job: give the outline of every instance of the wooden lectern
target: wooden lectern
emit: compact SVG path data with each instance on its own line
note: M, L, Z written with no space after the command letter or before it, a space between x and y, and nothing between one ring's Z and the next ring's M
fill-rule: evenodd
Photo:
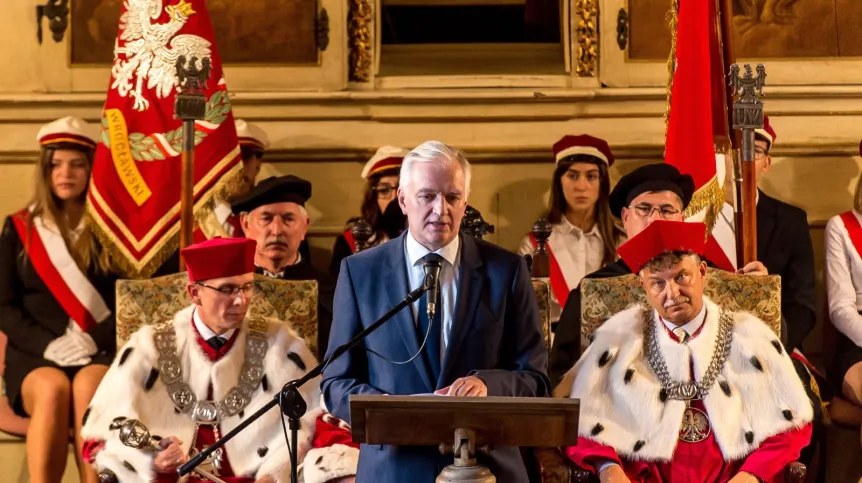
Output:
M577 444L578 430L579 401L575 399L493 397L482 398L435 396L360 396L350 396L350 412L353 440L362 444L385 445L438 446L442 454L454 454L454 464L445 468L437 478L437 483L473 482L478 483L494 483L496 479L485 466L478 464L476 457L478 453L488 454L493 447L513 447L568 446ZM410 421L410 425L392 425L393 420Z

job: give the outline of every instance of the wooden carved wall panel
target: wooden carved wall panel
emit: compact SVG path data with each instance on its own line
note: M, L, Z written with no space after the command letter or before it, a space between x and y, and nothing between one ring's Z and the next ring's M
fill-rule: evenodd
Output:
M317 18L318 2L306 0L209 0L207 4L215 32L217 43L223 62L229 64L318 64L318 49ZM122 0L78 0L71 2L71 64L111 64L113 57L113 46L117 33ZM174 2L164 1L165 5Z
M574 33L577 40L576 73L581 77L594 77L596 74L596 69L598 58L598 0L575 0L576 30Z
M734 40L739 58L794 58L862 56L862 31L858 27L862 19L862 2L855 0L733 0ZM631 29L629 51L629 58L635 60L666 60L670 46L670 37L667 18L670 0L628 0L628 5Z
M349 76L350 81L359 82L369 82L372 64L374 13L372 0L348 0L349 4L348 17Z

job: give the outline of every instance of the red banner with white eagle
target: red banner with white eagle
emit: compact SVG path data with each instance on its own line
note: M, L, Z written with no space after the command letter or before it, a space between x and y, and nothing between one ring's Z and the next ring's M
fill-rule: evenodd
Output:
M89 190L87 208L100 239L112 253L127 277L148 277L178 248L180 223L182 122L174 117L174 106L179 82L176 69L179 58L197 59L196 67L203 68L202 58L210 58L209 77L202 91L207 98L205 118L195 122L194 145L194 209L196 218L211 207L213 196L223 197L230 182L240 174L239 151L229 95L224 81L221 62L205 0L125 0L120 19L109 88L103 112L100 143L97 148Z
M715 139L729 139L726 105L725 75L717 23L716 1L679 0L679 10L672 9L672 17L676 30L671 54L674 68L670 90L669 114L665 156L666 162L675 166L682 172L693 177L696 190L686 212L686 221L706 222L708 233L706 256L716 267L734 271L735 261L722 246L713 230L725 204L725 189L726 160L730 157L729 146L718 147Z

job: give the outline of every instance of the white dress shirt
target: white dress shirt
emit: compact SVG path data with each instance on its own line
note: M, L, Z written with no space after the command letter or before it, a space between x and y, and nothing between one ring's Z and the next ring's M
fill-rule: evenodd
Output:
M681 326L679 326L662 318L656 311L654 315L660 319L668 330L676 334L678 333L673 331L676 329L681 329L685 331L688 337L690 337L697 332L704 323L706 314L706 306L704 303L701 309L697 315L689 322Z
M558 264L570 291L576 288L584 276L601 269L604 255L604 243L598 225L594 224L593 228L586 232L571 223L564 216L560 223L553 225L548 245ZM557 322L561 316L562 308L556 296L555 291L551 289L550 322ZM523 238L518 251L520 255L532 254L535 250L529 234Z
M207 341L213 337L220 337L226 343L232 336L236 329L231 329L227 331L222 335L218 335L209 328L200 318L198 310L194 310L193 317L193 323L204 341Z
M441 269L439 280L441 303L438 309L441 316L442 325L441 330L441 362L445 353L454 319L455 308L458 294L458 286L460 271L460 235L447 245L433 252L441 256L445 261ZM405 237L405 254L409 287L411 291L419 287L424 281L425 275L423 262L422 258L432 252L417 242L409 231ZM414 319L418 326L418 316L421 299L412 304Z
M849 237L848 232L840 216L834 216L828 222L825 229L826 267L826 281L827 295L830 318L834 326L858 346L862 348L862 317L859 313L862 308L862 259ZM856 218L862 223L862 214L852 211Z

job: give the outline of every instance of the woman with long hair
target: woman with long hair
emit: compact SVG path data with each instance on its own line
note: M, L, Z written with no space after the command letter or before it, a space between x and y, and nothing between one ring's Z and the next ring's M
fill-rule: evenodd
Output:
M5 380L9 401L16 413L30 418L26 436L26 450L30 479L33 483L57 483L61 481L68 455L69 428L73 429L77 455L81 454L80 430L89 402L115 355L115 326L113 314L115 277L111 274L109 258L101 248L84 217L85 205L97 134L83 120L67 117L42 126L37 136L42 150L37 173L34 199L27 207L7 218L0 239L0 328L7 336ZM79 459L78 464L82 483L95 483L98 479L93 469Z
M862 424L862 175L855 186L853 209L831 218L826 225L825 236L826 285L829 314L832 323L839 333L828 375L834 387L850 405L835 397L829 407L831 416L837 422L858 427Z
M608 200L610 189L609 168L615 160L606 141L587 135L570 136L566 135L553 146L556 168L553 175L549 209L545 217L554 226L547 245L551 260L551 323L558 321L570 291L577 287L583 277L614 261L616 257L616 249L625 238L625 234L617 224L610 210ZM531 254L537 247L535 238L530 234L523 239L519 249L520 255Z
M344 233L337 238L333 247L333 256L329 272L337 279L342 259L356 252L356 244L351 232L353 225L360 220L364 220L372 227L373 233L369 241L369 246L375 246L398 236L406 228L406 219L396 201L396 194L399 182L399 175L402 159L410 150L392 146L381 146L366 164L360 176L367 181L360 211L362 216L349 219Z

